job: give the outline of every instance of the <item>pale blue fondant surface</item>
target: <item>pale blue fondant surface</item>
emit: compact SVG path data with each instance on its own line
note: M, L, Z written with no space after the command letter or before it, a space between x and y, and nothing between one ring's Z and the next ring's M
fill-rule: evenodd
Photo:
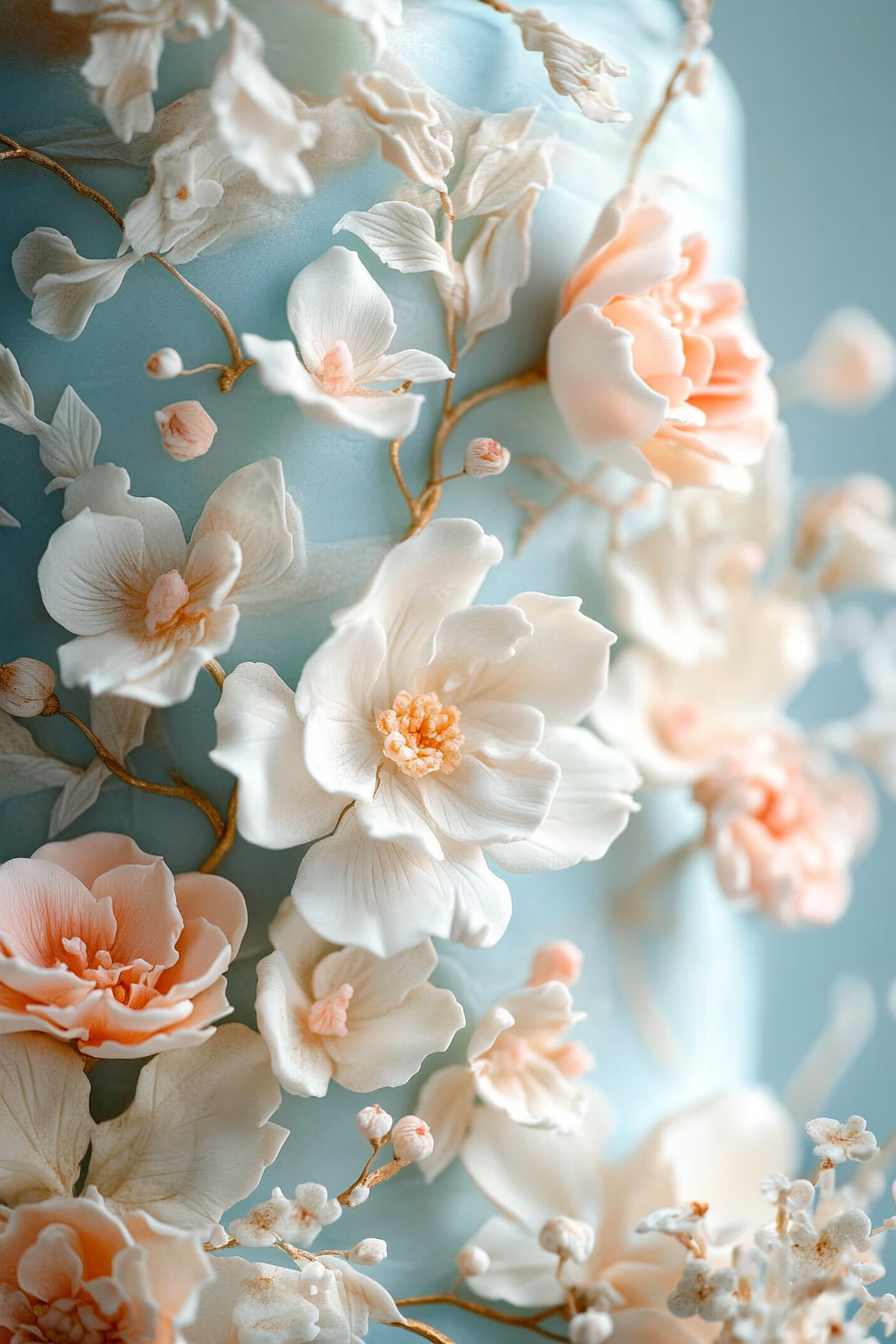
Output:
M127 467L136 494L155 494L177 506L188 532L210 491L235 468L271 454L280 456L312 541L401 533L406 522L382 444L314 426L288 400L266 395L251 372L223 399L208 376L175 383L153 383L142 370L149 352L174 344L189 365L221 356L218 329L191 297L150 261L132 269L116 299L97 309L81 338L66 345L28 326L28 304L15 285L7 259L22 235L41 224L61 228L85 255L113 255L118 231L93 205L28 164L3 166L0 223L0 340L13 348L45 419L70 382L103 422L99 459ZM524 982L532 951L547 939L572 938L587 954L575 1002L590 1015L578 1033L598 1059L592 1081L610 1096L629 1141L667 1110L754 1075L758 974L755 928L725 907L701 862L664 887L658 918L643 935L655 1003L681 1045L683 1068L673 1076L660 1067L632 1022L608 898L696 828L683 799L651 799L606 860L557 874L513 877L514 916L504 940L489 952L443 945L436 980L453 988L473 1024L490 1002ZM676 57L676 19L664 0L556 0L550 14L632 65L618 97L635 114L634 128L591 126L552 94L536 57L526 54L511 26L471 0L406 0L407 25L392 45L428 81L456 102L498 111L526 102L543 104L547 125L573 145L559 154L558 181L535 211L533 282L515 298L512 325L486 336L460 373L461 391L524 368L544 346L559 287L607 197L624 181L628 156ZM285 294L294 273L332 244L331 227L349 208L364 208L388 194L396 174L374 156L296 208L284 229L188 265L187 276L223 304L237 330L286 337ZM393 1291L432 1290L450 1282L453 1252L490 1211L457 1164L429 1189L415 1170L388 1185L334 1230L338 1246L368 1234L386 1237L391 1252L380 1276ZM740 239L740 128L735 100L721 77L706 101L676 108L649 166L683 178L675 198L687 224L710 232L718 269L738 268ZM42 612L36 565L59 516L61 496L47 496L36 443L0 426L0 500L22 523L21 531L0 529L3 605L0 662L25 654L52 660L62 634ZM607 619L593 556L594 515L570 507L488 577L482 596L500 602L527 588L582 594L588 614ZM286 1099L278 1117L293 1133L264 1186L314 1178L341 1189L364 1160L352 1119L362 1099L335 1086L324 1100ZM205 823L187 805L150 798L110 781L98 805L71 830L124 829L179 871L196 865L211 846ZM224 805L230 781L205 759L213 740L214 686L203 678L189 704L153 715L147 748L135 758L146 774L176 769ZM33 144L37 130L97 119L76 73L6 60L2 128ZM511 396L473 414L450 443L448 470L457 469L467 436L487 432L515 451L576 460L545 390ZM310 8L265 3L246 7L261 20L314 17L313 40L298 42L285 31L271 45L272 63L282 79L326 96L332 71L349 62L350 29ZM267 660L291 683L328 630L328 615L344 595L265 618L244 619L225 667L249 657ZM252 916L246 948L262 952L267 923L291 885L300 853L268 853L239 842L220 870L243 888ZM358 243L358 251L395 303L398 343L442 352L441 314L427 277L389 273ZM514 471L497 480L459 483L448 491L441 512L476 517L512 551L521 516L507 494L507 481L525 493L539 489L530 475ZM187 396L201 399L220 426L210 454L189 464L173 463L160 450L153 410ZM29 853L45 840L52 793L8 801L0 810L2 858ZM207 80L222 42L168 49L157 107ZM144 189L145 176L131 169L83 164L74 168L123 208ZM89 759L71 727L41 721L40 740L72 761ZM251 1019L254 962L245 959L229 978L238 1016ZM409 477L421 479L434 415L428 413L404 451ZM104 1065L93 1075L111 1107L118 1103L127 1071ZM420 1081L375 1097L395 1116L412 1109ZM448 1327L462 1339L487 1338L485 1328L455 1319ZM81 693L65 692L65 704L86 708ZM351 60L367 60L359 41ZM463 1033L448 1057L460 1057Z

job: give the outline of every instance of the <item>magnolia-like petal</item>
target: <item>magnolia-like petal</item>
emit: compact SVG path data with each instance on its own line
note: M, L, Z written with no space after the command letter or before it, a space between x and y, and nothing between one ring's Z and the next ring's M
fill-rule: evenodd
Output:
M365 374L364 382L404 382L409 381L417 383L440 381L453 378L454 374L440 358L427 352L413 348L383 355Z
M257 969L258 988L255 1005L259 1029L270 1051L272 1068L282 1088L292 1095L323 1097L326 1093L334 1070L322 1037L308 1029L307 1015L312 1003L298 984L285 957L278 950L258 962Z
M249 465L233 473L211 495L194 529L191 540L191 548L207 533L218 532L228 534L238 545L241 557L239 574L231 589L232 597L240 603L247 599L256 600L281 577L294 559L294 542L287 511L286 492L282 463L275 457Z
M184 579L190 591L190 599L186 608L187 613L194 614L217 609L229 594L240 572L242 556L239 543L225 531L210 531L201 536L191 547L184 575Z
M209 661L229 649L235 637L240 615L238 606L230 604L208 613L202 624L202 641L177 654L175 658L167 658L164 666L150 669L133 677L133 685L127 680L115 689L118 695L138 699L148 704L162 707L183 702L192 694L198 674ZM64 648L71 649L73 644Z
M506 762L519 762L542 744L545 731L544 716L540 711L527 705L511 704L486 700L475 700L464 703L462 722L465 753L483 756L496 765Z
M487 1062L473 1065L477 1093L486 1106L504 1112L515 1124L550 1130L564 1134L574 1133L582 1125L586 1107L586 1098L580 1089L566 1079L551 1061L535 1052L523 1069L510 1072L502 1070L493 1071Z
M263 1040L243 1025L226 1025L200 1047L163 1053L142 1068L133 1102L122 1115L94 1127L89 1181L101 1188L110 1207L120 1211L142 1209L166 1224L207 1232L235 1202L252 1192L289 1133L268 1121L281 1102Z
M436 238L434 222L431 215L419 206L399 199L373 205L368 211L350 211L341 218L332 229L333 234L345 229L361 238L380 260L389 267L404 273L436 272L448 276L450 272L445 249Z
M398 688L414 669L429 661L433 652L432 639L445 617L471 604L489 568L501 561L503 551L498 539L485 533L478 523L469 519L437 519L412 537L390 549L358 604L334 615L334 626L375 616L385 628L387 649L386 670L390 683Z
M296 711L305 722L304 750L306 766L319 785L329 793L345 794L367 801L373 798L379 765L383 762L381 735L376 731L376 692L386 653L386 634L381 624L373 618L340 626L306 662L295 696Z
M227 676L215 713L219 741L209 757L218 765L236 776L240 783L237 819L239 832L248 842L270 849L289 848L330 833L349 799L324 792L310 776L304 763L304 725L295 712L295 695L270 666L262 663L242 663Z
M70 840L45 844L33 853L32 860L39 859L57 865L72 874L89 889L100 874L125 865L155 864L159 856L150 855L141 850L130 836L114 833L96 832Z
M0 423L22 434L35 435L40 431L46 431L49 427L34 415L34 398L30 387L21 374L18 364L11 350L0 344Z
M603 743L595 734L584 728L563 726L546 730L542 746L543 753L560 767L560 781L546 819L528 839L505 845L488 845L489 855L507 872L551 871L602 858L612 843L625 828L632 812L639 809L631 795L642 782L629 757L619 750Z
M134 518L105 516L86 509L53 533L38 567L38 578L45 607L52 618L76 635L101 635L112 630L128 630L131 615L142 613L147 585L144 573L144 551L143 528Z
M350 1326L357 1335L367 1334L367 1316L378 1322L387 1325L402 1324L405 1319L391 1296L377 1281L362 1273L343 1259L324 1255L320 1261L336 1273L348 1303L350 1318Z
M300 916L291 898L287 896L283 901L269 928L269 937L274 949L282 953L292 975L305 994L309 1004L316 996L313 991L313 975L317 965L338 949L333 944L319 937Z
M437 861L443 860L445 856L440 840L429 819L418 792L411 782L398 772L384 770L379 773L373 798L368 802L357 802L355 809L358 823L366 835L375 840L395 842L406 848Z
M471 754L464 755L458 768L447 775L439 770L418 780L420 795L428 814L438 829L459 843L478 844L506 843L531 836L548 814L560 777L560 767L535 750L522 759L493 765Z
M434 935L474 946L492 946L502 935L510 919L511 905L508 887L489 870L479 850L444 841L445 859L440 862L395 843L372 839L364 834L352 808L342 819L333 836L310 848L301 865L292 891L299 912L320 936L340 943L349 929L354 943L386 958Z
M636 374L632 360L633 337L628 331L616 327L589 303L574 307L554 328L549 341L549 380L554 400L569 432L580 446L642 481L653 481L657 475L637 445L651 439L664 423L669 405L668 399L656 393Z
M417 1099L415 1110L428 1124L434 1139L433 1153L420 1164L425 1180L430 1183L461 1153L473 1114L475 1099L474 1077L468 1067L460 1065L453 1065L436 1071L426 1080Z
M379 1088L401 1086L417 1074L425 1058L431 1054L444 1052L465 1022L463 1010L451 991L424 984L410 991L399 1006L379 1016L352 1022L347 1036L328 1038L328 1051L334 1062L334 1076L339 1085L356 1092L371 1092Z
M22 1033L0 1037L0 1201L8 1206L69 1194L77 1181L80 1165L90 1139L89 1101L90 1087L78 1054L67 1045L36 1033Z
M196 1319L180 1331L189 1344L307 1344L319 1336L317 1307L297 1290L297 1273L291 1266L251 1263L237 1256L214 1258L215 1280L204 1289ZM348 1340L347 1329L340 1335L331 1335L335 1344L337 1339Z
M378 363L394 337L396 330L391 302L367 270L356 253L342 246L334 246L299 272L291 284L287 298L287 318L306 368L312 373L322 365L326 355L341 341L347 346L354 365L353 378L359 384L367 381L369 370Z
M586 1086L587 1110L582 1126L570 1135L516 1124L503 1113L486 1107L476 1108L463 1152L463 1162L474 1182L490 1201L508 1217L519 1221L536 1233L548 1218L561 1214L580 1219L593 1227L599 1223L605 1201L603 1172L606 1144L617 1122L606 1100L596 1091Z
M187 558L183 529L176 511L168 503L153 497L132 496L130 476L127 470L107 462L79 474L66 488L62 516L68 521L87 508L94 513L137 519L143 530L144 564L150 579L173 570L183 571Z
M275 394L291 396L299 407L313 420L328 427L346 429L383 439L406 438L416 426L424 400L422 396L410 393L371 395L348 394L337 396L324 391L296 356L295 346L289 341L271 341L248 332L242 339L246 355L256 361L260 380L265 388Z
M20 290L33 300L31 323L40 330L64 340L74 340L84 328L95 306L114 296L128 271L140 258L131 253L115 258L97 260L82 258L69 238L52 228L40 227L24 237L12 254L12 265Z
M557 1279L557 1256L541 1249L535 1234L500 1217L493 1217L477 1230L471 1241L489 1256L489 1269L467 1281L469 1286L478 1296L491 1300L499 1300L518 1307L537 1308L562 1304L566 1292Z
M321 958L313 970L310 985L311 996L316 1000L324 998L346 983L351 984L354 991L350 1007L350 1019L352 1024L380 1018L403 1004L411 992L426 984L439 961L431 941L427 940L384 961L360 947L350 946L335 950Z
M523 640L535 632L519 605L491 605L481 604L449 612L437 627L431 660L416 672L414 691L435 689L444 701L456 697L466 703L478 696L478 681L481 675L495 677L494 664L507 664L514 656Z
M615 297L644 295L655 286L678 275L682 264L680 223L668 210L656 205L637 206L635 190L626 188L610 201L601 214L584 252L584 257L589 258L575 275L576 289L574 293L567 292L567 302L587 303L601 308Z

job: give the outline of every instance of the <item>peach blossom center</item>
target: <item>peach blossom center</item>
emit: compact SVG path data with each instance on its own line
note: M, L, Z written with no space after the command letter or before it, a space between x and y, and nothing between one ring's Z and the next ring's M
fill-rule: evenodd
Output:
M75 1296L62 1297L46 1302L36 1299L29 1293L22 1293L21 1313L31 1312L33 1319L30 1323L23 1321L13 1336L16 1340L27 1340L33 1344L118 1344L128 1333L127 1309L120 1309L111 1319L84 1286Z
M343 396L351 392L355 387L353 358L345 341L339 340L324 356L322 361L316 372L316 376L324 391L334 396Z
M190 599L190 590L181 574L175 569L156 578L147 596L146 601L145 623L148 633L153 634L175 623Z
M345 1037L348 1033L347 1016L349 1003L355 993L352 984L346 983L341 985L334 991L313 1003L308 1015L308 1028L317 1035Z
M498 1072L521 1072L527 1065L533 1052L528 1042L525 1038L510 1031L504 1031L488 1056L492 1069Z
M405 774L415 779L440 770L449 775L460 763L464 739L459 729L460 713L455 706L444 707L436 694L429 692L412 697L407 691L402 691L394 699L392 708L379 714L376 721L377 729L384 738L383 755Z
M62 937L63 957L57 961L57 967L69 970L92 987L110 991L118 1002L132 1009L140 1009L160 995L154 986L165 967L161 965L153 966L141 959L126 963L115 962L109 950L100 949L90 953L83 939L76 937Z

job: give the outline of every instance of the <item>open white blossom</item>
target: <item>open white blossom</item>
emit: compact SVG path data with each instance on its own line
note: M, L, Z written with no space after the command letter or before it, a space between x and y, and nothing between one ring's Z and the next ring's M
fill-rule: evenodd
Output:
M578 725L605 687L611 633L581 614L578 599L526 593L505 606L469 606L489 567L501 560L501 546L470 519L437 520L387 554L362 601L335 617L335 631L307 662L295 695L265 664L243 664L228 676L216 713L219 733L213 759L241 779L238 828L251 842L278 849L331 835L307 851L292 891L298 910L321 937L391 956L433 935L477 946L494 944L510 916L509 892L485 864L484 851L509 871L544 871L600 857L627 823L637 778L627 759Z
M821 593L836 593L848 588L862 588L896 593L896 498L891 488L882 478L866 474L845 477L832 488L811 493L805 503L795 546L795 562L809 573Z
M851 1116L844 1124L830 1118L820 1118L809 1121L805 1126L806 1132L815 1145L813 1151L815 1155L826 1161L838 1164L846 1160L865 1162L876 1156L878 1152L878 1145L874 1134L867 1130L866 1121L860 1116Z
M31 323L40 330L64 340L73 340L82 332L95 306L115 296L128 270L140 259L132 253L110 259L93 259L81 257L71 239L53 228L39 227L23 238L11 256L17 284L25 295L33 300Z
M269 930L275 952L259 961L256 1007L260 1029L271 1051L274 1070L285 1090L295 1095L323 1096L331 1079L353 1092L371 1092L379 1087L403 1085L418 1071L425 1056L445 1050L464 1023L464 1012L449 989L437 989L427 981L438 960L430 941L384 960L358 947L337 948L312 932L288 897Z
M696 1315L705 1321L714 1322L724 1321L735 1313L734 1293L737 1286L737 1277L733 1269L727 1268L714 1269L707 1261L696 1257L689 1257L680 1280L667 1299L668 1310L676 1317L691 1317Z
M337 1199L330 1199L326 1187L314 1182L298 1184L292 1199L287 1199L279 1187L275 1187L269 1200L254 1206L246 1216L233 1220L228 1228L230 1233L242 1246L253 1247L269 1246L280 1240L305 1248L311 1245L325 1226L332 1224L341 1216L342 1208Z
M385 439L404 438L415 428L425 398L408 392L403 383L440 381L454 376L440 358L416 349L387 353L396 331L391 304L354 252L335 246L296 275L287 296L287 317L296 341L272 341L251 333L242 337L246 353L257 362L261 383L273 393L291 396L305 413L322 425L346 428ZM383 382L399 385L388 389L374 386Z
M514 22L520 27L524 45L527 50L541 53L552 86L557 93L572 97L587 118L599 123L625 123L631 121L631 115L617 106L612 81L628 75L628 68L592 46L571 36L558 24L549 22L539 9L530 9L514 13Z
M422 88L408 88L383 71L375 71L363 75L344 73L341 81L342 91L349 103L361 112L380 139L382 157L413 181L442 192L447 191L446 178L454 164L451 132L443 125L428 91Z
M187 546L177 513L160 499L130 497L128 473L109 464L91 469L69 487L66 497L66 521L53 535L37 570L43 599L50 616L79 637L59 650L61 676L66 685L88 685L94 695L111 693L158 705L174 704L189 697L201 666L231 646L242 605L263 603L294 563L295 508L285 490L281 462L269 459L234 472L210 497Z

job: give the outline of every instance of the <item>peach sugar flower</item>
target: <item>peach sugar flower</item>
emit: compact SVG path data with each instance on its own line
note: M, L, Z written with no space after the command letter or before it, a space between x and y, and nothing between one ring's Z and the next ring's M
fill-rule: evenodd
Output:
M86 1055L109 1058L144 1057L166 1049L196 1045L213 1033L212 1021L228 1013L224 974L240 945L247 921L244 899L235 886L221 877L196 873L174 877L162 860L145 854L125 835L99 833L41 847L31 858L14 859L0 867L0 1033L40 1031L70 1042Z
M560 318L549 341L549 379L555 402L572 436L581 447L641 480L657 480L671 486L712 485L748 492L751 483L746 468L760 461L776 421L776 397L768 375L769 359L745 321L743 289L735 279L706 279L707 241L697 234L682 243L675 218L660 205L644 203L632 187L618 194L603 211L580 264L564 288Z
M781 730L759 732L731 745L713 770L696 783L693 797L707 811L706 840L713 852L717 876L724 891L731 897L750 900L781 923L832 923L841 917L851 896L850 869L875 829L874 798L862 779L856 774L835 773L809 754L796 737Z

